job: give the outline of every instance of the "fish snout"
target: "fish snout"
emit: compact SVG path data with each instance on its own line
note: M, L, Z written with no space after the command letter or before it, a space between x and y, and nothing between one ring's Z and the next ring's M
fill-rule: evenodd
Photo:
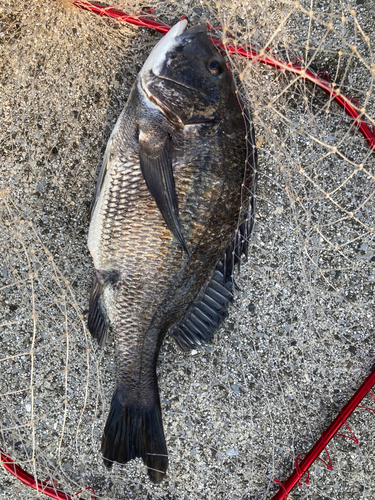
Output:
M181 44L182 46L186 46L187 44L191 43L194 38L200 33L205 32L205 27L202 25L197 25L185 31L181 34L180 35L175 37L175 40Z

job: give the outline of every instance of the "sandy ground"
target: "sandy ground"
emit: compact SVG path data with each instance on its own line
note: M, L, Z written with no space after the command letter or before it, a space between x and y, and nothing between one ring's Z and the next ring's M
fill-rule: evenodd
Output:
M100 455L100 441L113 389L116 368L114 338L102 350L92 342L85 326L93 265L86 245L90 204L105 145L139 69L160 35L119 25L49 2L7 0L0 8L2 27L0 45L4 50L1 71L0 117L4 125L0 141L2 153L1 172L0 312L1 316L0 425L1 447L44 480L53 476L59 488L71 494L93 485L98 498L227 499L269 499L277 491L273 478L285 479L291 472L297 455L309 449L370 371L374 361L374 203L374 160L366 144L342 111L311 85L264 67L234 59L234 72L253 113L259 149L259 179L256 222L249 259L237 277L239 289L229 317L208 346L184 355L168 337L160 353L158 371L164 423L170 458L168 477L159 487L151 485L140 461L105 472ZM243 7L221 5L218 12L199 2L157 3L155 18L171 24L186 12L192 24L201 20L230 25L249 43L277 47L281 58L307 57L313 68L328 71L344 93L359 100L371 118L374 104L374 59L369 40L375 39L374 9L369 1L358 0L341 9L339 2L313 2L314 18L309 17L310 1L300 7L288 2L253 3ZM349 423L361 443L357 445L337 436L328 448L334 467L329 472L320 461L311 466L310 485L293 491L290 499L375 499L374 453L375 423L372 413L357 409ZM29 500L37 495L0 470L0 499ZM349 10L355 8L356 22Z

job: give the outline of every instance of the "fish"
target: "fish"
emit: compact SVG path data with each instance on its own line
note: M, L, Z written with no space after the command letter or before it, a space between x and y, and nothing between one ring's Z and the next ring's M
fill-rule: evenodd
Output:
M247 252L247 245L254 218L254 196L248 194L254 189L256 174L256 152L253 127L249 114L240 103L232 76L223 57L211 42L203 25L187 28L187 20L180 20L153 48L136 79L126 104L109 138L94 194L88 240L95 271L89 304L88 329L100 346L104 346L111 331L115 336L117 371L114 392L102 439L101 449L105 465L110 468L114 462L124 464L137 457L142 458L152 482L160 483L165 476L168 465L168 454L164 432L156 369L159 351L167 332L184 352L207 343L228 313L227 309L233 298L233 268Z

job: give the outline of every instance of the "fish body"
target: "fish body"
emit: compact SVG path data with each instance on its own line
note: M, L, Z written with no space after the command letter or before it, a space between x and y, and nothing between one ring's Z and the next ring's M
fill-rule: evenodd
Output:
M246 127L243 115L235 95L233 82L224 61L210 42L203 28L198 26L186 30L187 21L179 21L154 48L138 76L109 140L95 194L88 243L95 267L95 277L91 293L88 324L90 332L103 346L110 326L116 336L117 364L116 388L102 439L102 451L106 465L110 467L113 461L124 463L138 456L146 463L150 478L157 483L163 479L168 463L156 374L157 357L165 334L170 330L180 347L187 349L207 341L226 314L226 308L231 298L231 280L223 260L224 253L231 253L236 229L246 215L241 212L241 187L246 176Z

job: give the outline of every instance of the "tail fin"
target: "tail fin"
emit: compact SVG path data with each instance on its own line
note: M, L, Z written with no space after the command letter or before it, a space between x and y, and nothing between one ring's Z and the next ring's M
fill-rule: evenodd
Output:
M137 457L141 457L148 469L148 474L153 483L160 483L164 478L168 465L168 457L163 428L160 404L158 396L150 405L144 405L140 402L134 404L122 403L117 392L113 396L110 411L104 431L101 450L103 455L105 465L110 468L113 461L124 464Z

